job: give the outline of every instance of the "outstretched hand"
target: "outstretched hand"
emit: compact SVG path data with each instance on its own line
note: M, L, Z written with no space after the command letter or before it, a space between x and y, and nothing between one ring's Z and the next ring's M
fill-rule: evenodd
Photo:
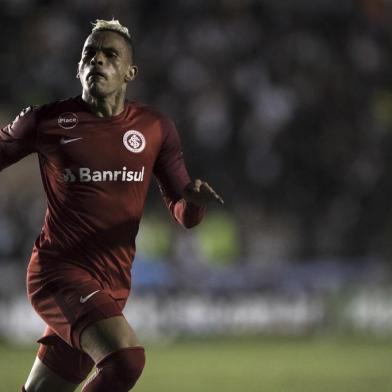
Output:
M204 206L212 202L217 202L222 205L225 204L223 200L208 183L199 179L196 180L188 184L184 190L184 198L187 202L191 202L195 204L200 206Z

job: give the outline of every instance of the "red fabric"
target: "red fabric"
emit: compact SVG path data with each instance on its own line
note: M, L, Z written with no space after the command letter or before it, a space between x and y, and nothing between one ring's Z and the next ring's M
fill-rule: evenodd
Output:
M47 197L48 205L43 229L34 246L29 268L35 271L57 271L57 266L62 263L76 265L92 274L114 296L124 297L129 291L131 284L130 270L135 253L135 241L151 178L155 175L166 201L173 205L182 198L184 188L190 181L184 162L180 139L174 124L166 117L148 106L133 102L126 102L123 112L110 118L101 118L93 115L79 96L24 111L13 123L0 130L0 171L33 151L38 154L43 184ZM184 223L188 221L186 212ZM86 169L90 175L86 177Z
M35 144L36 135L37 109L30 106L22 111L13 122L0 130L0 171L28 155L36 151Z
M87 377L94 365L93 360L86 354L78 350L71 347L56 335L55 334L45 336L39 340L40 344L37 356L44 364L56 374L68 381L74 384L79 384Z
M115 299L109 293L97 280L93 278L84 270L76 266L59 264L56 272L37 272L29 271L27 281L29 298L35 310L48 326L44 336L56 335L63 339L69 346L80 349L80 335L87 326L97 321L121 315L126 302L127 297ZM81 298L93 294L86 302L81 302Z
M28 269L27 285L29 297L35 309L48 325L48 330L53 332L72 347L79 347L80 334L85 327L95 321L121 314L115 300L127 298L131 287L131 268L135 253L135 241L151 178L155 175L166 203L175 219L188 228L201 220L202 210L181 201L184 188L190 181L185 165L179 136L173 122L146 105L126 102L123 112L110 118L97 117L90 113L80 96L38 107L25 110L10 124L0 130L0 171L33 152L38 154L42 180L47 198L48 205L43 228L35 243ZM99 293L85 304L80 304L80 297L99 289ZM91 174L86 181L86 170ZM137 374L135 368L128 374Z
M109 355L97 364L97 370L86 383L81 392L128 392L135 384L141 375L145 364L145 352L143 347L131 347L120 350Z

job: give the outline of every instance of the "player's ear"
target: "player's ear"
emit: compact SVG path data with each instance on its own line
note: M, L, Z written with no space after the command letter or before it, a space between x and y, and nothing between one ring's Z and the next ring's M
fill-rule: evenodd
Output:
M135 79L136 76L138 72L138 69L136 65L129 65L127 72L125 76L125 82L129 82Z

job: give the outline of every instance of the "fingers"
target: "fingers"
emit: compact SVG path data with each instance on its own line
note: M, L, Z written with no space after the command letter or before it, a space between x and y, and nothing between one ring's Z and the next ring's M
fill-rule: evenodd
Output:
M204 205L210 202L217 202L222 205L225 204L223 200L208 183L197 178L193 183L188 184L184 191L184 196L187 201L190 201L200 205Z
M217 194L215 194L215 201L222 205L224 205L224 201L222 197Z
M201 188L202 184L207 184L199 179L196 179L194 183L194 188L193 186L194 191L199 192L200 190L200 186Z
M215 201L222 205L224 204L224 201L208 183L197 179L195 182L195 186L197 182L200 192L207 194L211 201Z

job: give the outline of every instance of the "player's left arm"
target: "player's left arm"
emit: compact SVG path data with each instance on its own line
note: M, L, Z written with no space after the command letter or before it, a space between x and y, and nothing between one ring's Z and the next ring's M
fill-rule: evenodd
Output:
M223 200L208 183L199 179L191 181L185 165L180 139L177 131L174 125L171 121L165 119L161 121L163 137L162 147L154 166L154 173L157 178L163 198L169 210L176 221L184 226L188 228L195 226L202 220L206 210L206 206L212 202L218 202L223 204Z

